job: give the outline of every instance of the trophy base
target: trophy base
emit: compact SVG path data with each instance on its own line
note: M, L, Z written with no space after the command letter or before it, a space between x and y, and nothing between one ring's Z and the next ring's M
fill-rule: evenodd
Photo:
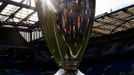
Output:
M84 74L78 70L77 69L77 73L65 72L65 70L64 69L60 69L53 75L86 75Z

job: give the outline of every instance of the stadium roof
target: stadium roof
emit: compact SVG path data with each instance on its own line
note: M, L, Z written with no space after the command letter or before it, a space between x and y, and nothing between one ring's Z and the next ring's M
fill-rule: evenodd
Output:
M96 17L94 23L93 32L93 36L99 36L111 34L118 32L123 31L134 28L134 4L129 6L128 6L124 8L114 11L110 10L112 11L109 13L107 13L107 12Z
M39 26L37 15L36 9L34 4L34 0L0 0L0 25L1 23L0 27L4 27L15 28L21 31L32 31L40 27ZM93 31L92 36L92 37L103 36L101 35L106 35L118 32L123 31L134 28L134 4L131 5L126 7L115 11L110 10L112 11L109 13L107 13L107 12L98 16L96 16L94 23Z

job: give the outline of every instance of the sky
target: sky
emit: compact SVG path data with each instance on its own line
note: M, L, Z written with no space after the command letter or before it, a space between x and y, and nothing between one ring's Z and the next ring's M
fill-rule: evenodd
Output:
M110 12L110 10L113 10L114 11L127 6L134 4L134 0L96 0L96 15L99 15L106 12Z

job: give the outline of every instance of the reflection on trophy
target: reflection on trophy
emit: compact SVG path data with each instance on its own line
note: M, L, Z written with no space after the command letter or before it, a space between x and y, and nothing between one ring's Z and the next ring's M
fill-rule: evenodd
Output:
M85 51L86 46L87 46L90 35L91 34L94 17L95 11L95 0L35 0L36 6L38 13L39 19L44 36L49 49L55 60L55 61L60 68L62 68L55 74L62 75L82 75L82 74L78 69L81 59Z

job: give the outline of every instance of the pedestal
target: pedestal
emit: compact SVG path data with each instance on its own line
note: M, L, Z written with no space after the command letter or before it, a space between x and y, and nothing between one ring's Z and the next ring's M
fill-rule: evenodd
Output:
M64 75L65 74L65 70L64 69L60 69L53 75ZM76 74L77 75L86 75L81 72L80 71L79 69Z

